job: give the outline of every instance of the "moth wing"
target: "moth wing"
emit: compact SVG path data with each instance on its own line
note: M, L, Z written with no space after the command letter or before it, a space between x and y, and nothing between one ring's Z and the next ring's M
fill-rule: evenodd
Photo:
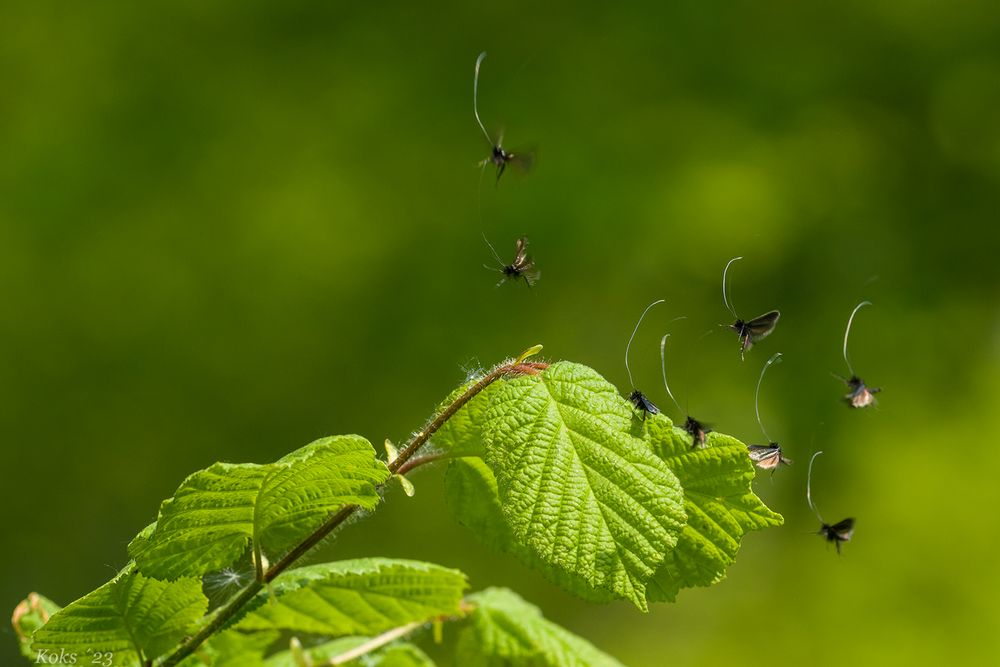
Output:
M537 161L538 150L534 148L521 148L510 152L508 162L523 173L527 173L533 169Z
M529 259L528 264L521 270L521 274L530 287L532 286L539 280L541 273Z
M768 336L773 331L780 316L780 312L775 309L746 323L746 329L748 332L748 337L753 343Z
M855 522L854 518L847 518L831 526L830 529L836 536L836 538L842 541L850 541L853 535L855 526Z
M774 452L773 448L767 445L748 445L749 455L752 460L759 461L769 456Z

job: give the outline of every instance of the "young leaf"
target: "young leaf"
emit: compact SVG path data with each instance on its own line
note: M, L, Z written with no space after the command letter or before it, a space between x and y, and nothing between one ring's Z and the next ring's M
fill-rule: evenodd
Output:
M61 609L58 605L49 599L36 593L30 593L28 597L20 602L15 608L11 618L12 626L17 636L22 655L33 661L37 654L31 650L31 638L33 633L47 622L51 616Z
M496 479L491 469L482 459L475 457L465 457L452 460L447 469L445 477L445 497L455 519L487 546L498 551L513 555L527 565L542 572L545 577L569 592L587 600L605 602L615 598L614 594L604 589L595 588L583 577L578 574L564 571L541 560L527 547L514 539L511 529L504 516L499 497Z
M173 582L165 582L145 577L138 573L125 573L56 613L34 635L31 648L41 663L43 655L64 654L90 655L97 653L112 653L116 664L132 665L158 657L191 632L206 610L208 602L201 590L201 581L187 577Z
M329 515L345 505L358 505L369 510L380 501L375 487L386 480L388 472L384 464L376 459L372 445L362 437L353 435L324 438L293 452L274 463L264 465L219 463L191 475L182 483L173 497L163 502L155 527L150 534L145 530L128 548L143 573L163 579L199 575L226 567L242 555L251 541L267 554L279 555L323 523Z
M469 601L476 606L470 618L470 625L460 633L456 650L456 664L483 667L504 667L518 665L530 665L534 667L622 667L618 661L602 652L586 641L544 618L538 608L526 602L509 590L493 588L470 596Z
M676 544L685 521L681 485L663 460L652 453L646 443L631 434L633 412L615 388L589 367L560 361L539 374L519 377L505 382L494 395L483 426L487 448L487 459L496 474L502 507L515 537L544 562L587 581L591 588L604 589L646 610L646 583Z
M369 558L309 566L289 571L275 579L269 592L262 592L257 602L257 608L238 623L238 628L245 630L276 629L334 637L348 635L373 635L416 621L429 621L441 616L459 615L462 595L467 585L465 575L458 571L431 564L405 560Z
M782 524L783 518L765 506L753 492L751 484L756 472L744 444L732 437L716 433L709 434L708 447L691 449L689 436L663 415L656 415L647 420L647 436L651 447L675 473L683 486L685 507L688 520L676 549L669 554L647 589L649 602L674 601L680 588L711 585L724 578L727 567L734 561L743 536L748 532Z
M344 663L344 667L434 667L434 664L426 654L413 644L405 643L396 643L367 654L361 658ZM314 665L328 664L329 660L361 645L371 638L365 637L343 637L319 645L304 651ZM290 651L283 651L268 658L265 663L265 667L299 667Z

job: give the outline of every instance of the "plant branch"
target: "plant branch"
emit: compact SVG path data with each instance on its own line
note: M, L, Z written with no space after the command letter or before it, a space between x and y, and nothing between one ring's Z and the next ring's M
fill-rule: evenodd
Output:
M185 641L160 663L161 667L172 667L188 656L214 633L220 629L267 584L288 568L338 527L360 508L356 505L347 505L332 515L318 528L250 584L224 606L219 608L213 619L197 633ZM526 354L517 359L508 361L495 367L439 413L429 424L413 436L397 457L387 466L390 473L397 474L441 426L474 397L495 381L508 375L535 374L548 367L545 363L524 361ZM413 460L407 470L426 462L426 456Z
M166 666L175 665L192 653L199 646L221 628L248 602L263 588L263 584L258 580L254 580L243 589L236 596L223 606L216 610L215 615L202 629L183 643L176 651L165 658L161 665Z
M414 469L423 465L444 459L449 458L449 454L442 452L433 454L429 454L413 457L398 469L396 474L400 475L404 475Z

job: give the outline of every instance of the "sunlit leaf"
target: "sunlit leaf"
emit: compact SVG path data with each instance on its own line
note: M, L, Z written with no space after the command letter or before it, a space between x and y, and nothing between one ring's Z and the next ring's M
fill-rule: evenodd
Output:
M712 585L725 577L726 568L734 561L743 537L747 532L783 524L782 517L765 506L752 490L751 484L756 474L744 444L732 437L716 433L710 434L705 448L691 448L691 437L661 414L649 418L647 435L651 448L676 474L683 488L685 508L688 518L679 543L660 567L647 590L648 601L673 601L681 588Z
M487 459L496 475L501 503L514 537L544 562L586 580L590 588L607 590L645 610L646 584L676 544L685 521L681 486L669 467L632 433L633 411L614 387L589 367L560 361L538 375L527 375L505 381L490 402L483 429L487 446Z
M49 621L34 634L31 648L34 653L92 655L96 653L113 654L115 665L131 665L160 656L190 633L206 610L208 602L201 590L201 581L193 578L184 578L171 582L160 581L134 573L122 575L52 615Z
M130 553L146 575L169 579L181 576L195 576L226 567L242 555L251 542L258 545L265 555L279 555L318 527L334 512L348 504L372 509L380 500L375 488L389 476L385 464L377 460L371 444L359 436L337 436L319 440L286 456L274 463L265 465L219 463L191 475L182 483L173 497L163 502L155 527L150 534L147 528L130 546Z
M438 617L460 615L462 595L467 585L465 576L461 572L432 564L396 559L370 558L307 566L286 572L276 579L268 591L262 592L254 610L237 625L242 630L275 629L333 637L348 635L372 635L416 621L430 621Z
M619 662L576 635L545 619L537 608L507 589L488 589L469 597L469 601L476 606L468 625L460 635L456 652L456 664L483 667L514 667L522 665L536 667L622 667Z

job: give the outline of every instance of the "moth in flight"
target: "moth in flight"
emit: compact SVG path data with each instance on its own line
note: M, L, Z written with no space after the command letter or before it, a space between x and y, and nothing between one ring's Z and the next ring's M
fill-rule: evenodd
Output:
M868 301L863 301L856 306L850 317L846 328L843 345L843 356L848 368L850 376L846 378L838 375L834 375L849 387L849 393L844 396L845 401L851 408L864 408L877 403L874 394L879 393L882 389L868 387L861 378L856 375L848 355L848 340L854 317L861 308L872 303Z
M491 148L490 155L479 162L479 166L483 169L489 164L493 164L496 169L496 184L498 184L501 177L509 164L519 168L523 171L529 170L533 162L533 154L529 152L524 153L518 152L509 152L503 148L503 132L499 134L495 142L482 122L478 110L478 83L481 64L486 56L486 52L481 52L476 61L474 79L474 114L478 125Z
M840 554L842 544L851 540L854 532L855 518L846 518L834 524L828 524L824 521L811 499L811 475L814 459L824 452L818 451L812 455L810 460L807 478L807 502L821 524L817 534L823 537L828 542L835 544L838 554Z
M744 357L745 352L752 348L755 343L771 334L780 316L780 312L775 309L747 322L738 316L728 297L727 288L727 274L731 264L743 257L734 257L727 264L724 270L722 287L725 306L736 320L732 325L725 325L737 333L740 343L741 361Z
M497 285L498 286L509 280L523 279L529 288L540 278L540 272L535 265L533 258L526 253L528 242L526 237L517 238L515 256L512 262L505 264L484 234L483 237L499 265L492 267L487 265L483 266L490 270L498 271L503 274Z
M782 357L780 352L773 355L765 364L761 372L758 382L755 395L755 411L758 424L764 437L769 443L765 445L748 445L749 455L751 459L757 467L763 470L770 470L772 475L780 465L790 465L792 461L783 456L781 446L770 438L763 425L759 411L759 392L765 372L772 364L779 363Z

